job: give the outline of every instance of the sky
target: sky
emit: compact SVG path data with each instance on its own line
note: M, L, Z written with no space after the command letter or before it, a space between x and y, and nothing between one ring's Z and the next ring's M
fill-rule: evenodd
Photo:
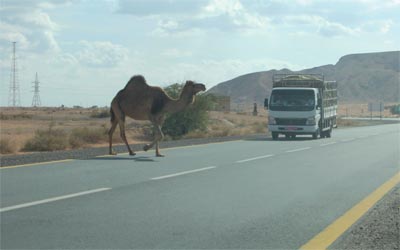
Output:
M349 54L400 50L400 0L189 0L55 0L51 1L33 0L0 0L0 63L1 81L0 106L9 106L12 42L16 41L17 74L21 106L31 106L33 97L33 82L38 72L41 106L109 106L112 99L134 74L142 74L149 84L164 87L174 83L182 83L188 80L204 83L208 89L217 84L248 73L286 68L297 70L335 63L344 55Z

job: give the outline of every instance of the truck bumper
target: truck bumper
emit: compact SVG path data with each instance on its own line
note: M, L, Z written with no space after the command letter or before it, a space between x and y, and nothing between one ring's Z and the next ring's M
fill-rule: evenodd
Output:
M270 132L276 132L284 134L311 134L315 133L318 129L318 126L316 125L307 126L289 125L268 125L268 128Z

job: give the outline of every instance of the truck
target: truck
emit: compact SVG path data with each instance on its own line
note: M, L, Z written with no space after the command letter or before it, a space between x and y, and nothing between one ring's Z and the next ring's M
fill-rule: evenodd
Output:
M268 128L272 136L272 140L277 140L280 134L284 135L288 139L294 139L298 135L312 135L312 139L331 137L333 128L337 127L336 119L337 113L337 81L325 81L323 74L275 74L272 79L273 85L270 97L265 99L264 104L265 108L269 109L268 116Z

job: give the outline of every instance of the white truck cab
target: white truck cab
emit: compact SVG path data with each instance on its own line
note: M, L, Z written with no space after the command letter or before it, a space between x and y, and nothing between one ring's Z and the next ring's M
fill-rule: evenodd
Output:
M318 136L325 137L331 137L332 128L336 126L337 95L336 86L336 82L327 82L323 81L323 76L316 77L313 75L279 75L274 77L273 88L269 100L265 99L264 106L269 109L268 127L274 140L278 139L279 134L283 134L288 138L294 138L298 135L311 135L315 140ZM334 94L328 87L334 88Z

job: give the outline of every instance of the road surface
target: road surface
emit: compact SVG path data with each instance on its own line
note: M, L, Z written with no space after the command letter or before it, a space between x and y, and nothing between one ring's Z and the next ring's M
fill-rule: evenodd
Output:
M139 152L134 158L127 155L97 157L93 159L64 161L6 168L1 168L1 249L159 249L326 249L399 181L399 124L333 130L332 138L312 140L307 137L276 141L261 139L210 144L164 150L166 158L155 158L153 152Z

